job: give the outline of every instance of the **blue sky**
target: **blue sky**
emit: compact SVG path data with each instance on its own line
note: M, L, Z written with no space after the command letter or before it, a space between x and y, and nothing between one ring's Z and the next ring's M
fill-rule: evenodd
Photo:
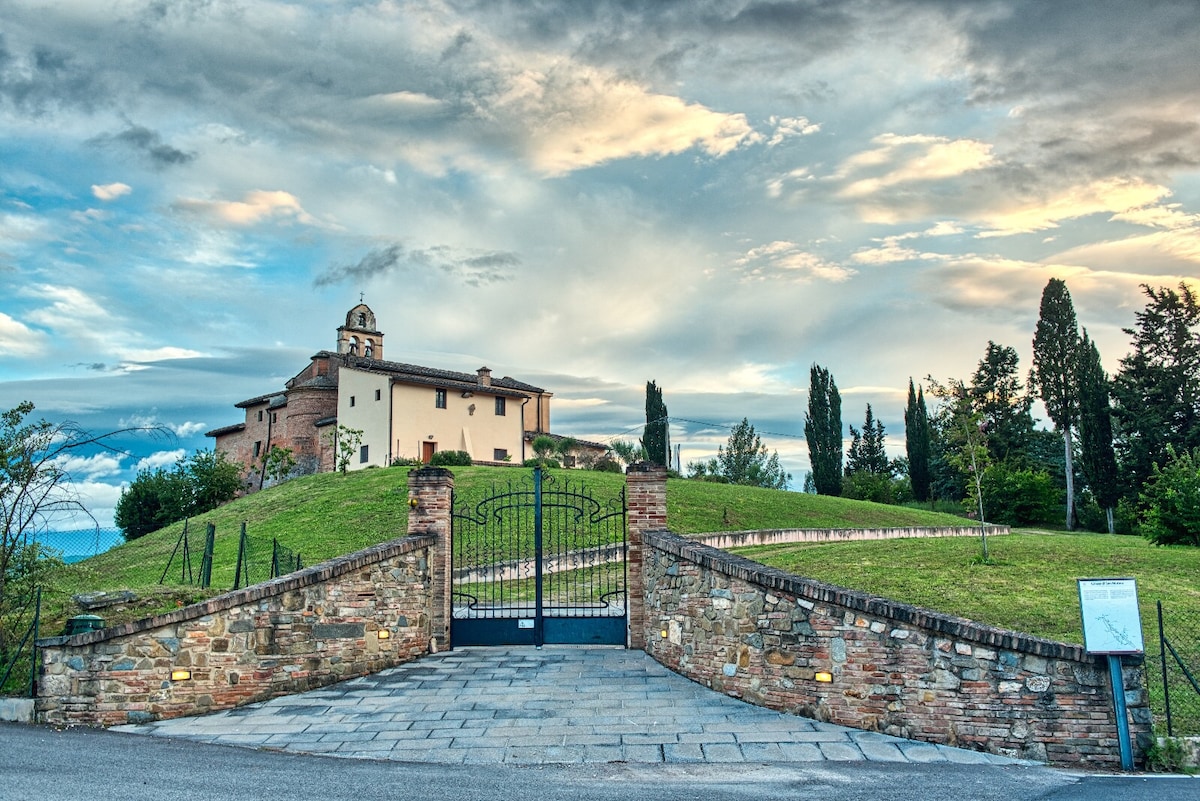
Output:
M207 445L202 431L239 420L232 403L276 388L325 347L361 292L377 314L392 359L467 371L483 365L554 391L554 431L605 442L640 426L645 381L656 379L675 418L672 434L686 461L711 456L746 415L800 483L808 465L802 433L810 364L830 368L843 395L843 422L859 425L868 402L888 429L892 451L903 452L902 401L909 377L969 377L990 339L1017 348L1026 370L1041 290L1050 277L1064 278L1110 372L1127 350L1141 283L1170 287L1200 275L1200 7L1185 2L816 2L307 2L0 2L0 407L31 399L41 415L102 430L147 422L169 427L174 438L126 440L127 456L98 454L71 466L90 506L103 521L133 473Z

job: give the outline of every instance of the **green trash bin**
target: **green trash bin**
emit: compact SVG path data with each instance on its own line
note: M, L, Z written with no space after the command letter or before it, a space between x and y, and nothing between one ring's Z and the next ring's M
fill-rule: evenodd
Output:
M87 614L76 616L68 619L63 633L67 636L103 629L104 627L104 619L96 615Z

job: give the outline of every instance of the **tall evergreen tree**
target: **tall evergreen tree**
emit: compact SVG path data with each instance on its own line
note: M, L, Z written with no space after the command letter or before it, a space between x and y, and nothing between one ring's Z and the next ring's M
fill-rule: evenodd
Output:
M1078 418L1079 402L1077 385L1079 349L1078 324L1071 297L1064 281L1052 277L1044 289L1041 301L1040 312L1033 341L1033 368L1030 374L1030 386L1039 392L1049 417L1062 436L1064 449L1064 472L1066 487L1066 528L1073 531L1075 520L1072 430Z
M1024 391L1018 368L1019 357L1015 349L988 341L984 359L980 361L967 391L973 409L981 414L987 435L989 454L994 461L1009 461L1019 464L1026 459L1029 440L1034 427L1030 411L1033 401Z
M842 431L840 395L830 372L815 364L810 368L810 387L805 429L815 489L818 494L835 496L840 495L842 474Z
M769 453L747 418L743 420L733 429L725 447L719 448L717 462L718 473L731 483L775 489L786 489L791 477L780 467L777 452Z
M1120 497L1119 479L1113 443L1112 415L1110 399L1110 384L1102 366L1099 351L1083 329L1077 379L1079 390L1080 412L1079 420L1081 469L1094 498L1105 511L1109 534L1114 532L1114 508Z
M891 475L891 465L887 458L884 443L886 436L883 424L874 418L872 407L867 403L863 428L860 432L852 426L849 427L852 441L848 452L845 471L847 476L859 473L867 473L875 475Z
M646 387L645 407L646 423L642 440L648 461L665 466L670 466L669 424L667 408L662 397L662 389L656 385L655 381L648 381Z
M1200 446L1200 302L1186 283L1180 283L1179 293L1167 288L1154 289L1146 285L1142 287L1149 300L1144 310L1136 314L1137 329L1124 329L1133 339L1134 351L1121 360L1121 367L1113 383L1114 416L1117 427L1117 451L1127 479L1122 483L1135 494L1153 473L1153 464L1162 462L1169 444L1180 454Z
M909 477L914 497L918 502L925 502L931 499L931 436L929 419L922 388L915 391L914 383L910 377L906 410L904 414Z

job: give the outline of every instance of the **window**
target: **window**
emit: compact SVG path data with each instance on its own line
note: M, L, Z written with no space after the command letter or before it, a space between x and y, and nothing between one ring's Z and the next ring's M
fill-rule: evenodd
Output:
M495 397L495 415L500 416L504 416L506 413L506 399L503 397Z
M360 448L360 463L364 463L364 464L368 462L368 445L362 445Z
M494 449L493 458L494 461L506 461L509 457L507 449L501 448Z
M349 342L348 351L351 355L358 355L358 349L359 341L357 337L351 337Z
M356 397L352 395L349 398L349 406L353 408L356 404Z
M256 441L253 446L253 457L256 458L260 457L262 446L262 441Z
M358 317L358 326L362 328L366 328L366 316L365 312L359 312Z
M381 399L381 390L376 388L375 393L375 401L380 401Z
M261 409L258 412L257 418L259 422L263 421L264 417L264 413Z
M364 356L367 358L374 358L374 344L373 340L369 338L365 340L364 347Z
M271 422L273 423L277 423L277 413L272 413L271 418Z
M447 393L445 389L435 389L435 407L441 409L447 408Z

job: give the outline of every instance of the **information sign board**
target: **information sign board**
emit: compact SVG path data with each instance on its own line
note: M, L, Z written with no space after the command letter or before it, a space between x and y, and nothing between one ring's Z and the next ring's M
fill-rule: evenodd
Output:
M1108 578L1104 579L1079 579L1078 584L1085 646L1086 652L1094 654L1136 654L1144 652L1141 623L1138 607L1136 580L1132 578Z

